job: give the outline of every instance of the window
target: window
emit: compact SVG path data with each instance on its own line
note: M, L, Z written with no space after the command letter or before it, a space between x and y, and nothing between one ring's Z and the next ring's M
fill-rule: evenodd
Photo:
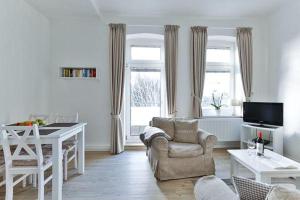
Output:
M159 47L155 47L137 46L132 46L130 50L131 54L131 60L136 60L159 61L161 60L161 48Z
M232 57L231 53L232 53L230 48L222 48L218 47L220 48L211 48L207 49L207 62L210 63L221 63L228 64L232 62Z
M234 40L230 41L213 40L209 40L207 46L206 71L202 103L203 113L204 116L215 116L213 115L232 116L234 113L240 115L240 109L231 106L231 102L234 100L243 100L243 91L242 91L240 74L236 60L236 49ZM218 113L215 108L212 104L223 105Z
M133 144L140 143L139 136L140 134L149 123L154 116L159 116L164 115L164 93L162 85L163 69L164 64L163 59L163 35L159 38L153 38L149 37L145 38L134 37L136 38L127 39L127 47L126 63L127 63L125 79L126 79L125 86L125 102L124 123L126 134L126 144Z

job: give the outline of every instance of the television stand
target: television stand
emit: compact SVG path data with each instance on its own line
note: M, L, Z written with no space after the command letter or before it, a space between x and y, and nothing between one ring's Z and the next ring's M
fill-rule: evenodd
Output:
M259 131L263 133L263 138L270 141L269 145L265 145L265 148L273 151L277 153L282 155L283 153L283 127L281 126L274 126L257 124L253 124L243 123L241 126L241 132L240 145L241 149L248 149L247 145L248 141L253 139L257 137Z
M277 127L267 125L263 124L251 124L251 126L265 128L276 129Z

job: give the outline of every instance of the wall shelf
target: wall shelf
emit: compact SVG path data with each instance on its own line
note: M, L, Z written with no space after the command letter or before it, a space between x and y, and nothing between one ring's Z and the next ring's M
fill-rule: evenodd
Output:
M59 76L61 79L68 80L99 80L99 76L97 70L97 68L87 67L60 67L59 70Z

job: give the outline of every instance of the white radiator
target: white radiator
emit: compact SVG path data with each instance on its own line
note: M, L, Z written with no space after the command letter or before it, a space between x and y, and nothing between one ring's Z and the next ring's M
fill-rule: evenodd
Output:
M242 122L242 118L236 118L232 117L225 118L227 117L221 118L215 118L211 117L213 118L207 118L199 119L199 128L211 133L217 136L218 140L218 142L223 142L240 141L240 130Z

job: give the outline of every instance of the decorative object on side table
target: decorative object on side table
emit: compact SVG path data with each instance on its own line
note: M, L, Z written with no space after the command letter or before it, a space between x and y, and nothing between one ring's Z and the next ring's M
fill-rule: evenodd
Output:
M242 114L242 101L237 99L232 99L231 101L231 105L233 108L233 114L231 115L236 116L238 115L237 112L236 107L240 107L240 113L239 114Z
M224 94L223 93L218 97L215 96L215 92L213 92L212 95L212 100L211 107L212 105L215 109L217 114L220 114L220 110L223 105L222 102Z

